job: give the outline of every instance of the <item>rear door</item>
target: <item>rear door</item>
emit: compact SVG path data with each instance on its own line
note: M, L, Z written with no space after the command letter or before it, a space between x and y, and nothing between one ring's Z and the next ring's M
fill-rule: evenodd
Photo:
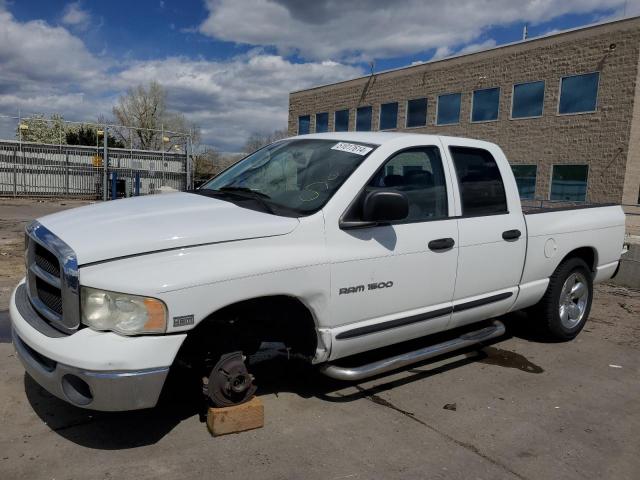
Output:
M526 229L517 191L509 166L501 150L494 145L450 138L443 141L458 188L456 189L459 242L458 266L453 301L452 328L506 313L516 299L526 252Z

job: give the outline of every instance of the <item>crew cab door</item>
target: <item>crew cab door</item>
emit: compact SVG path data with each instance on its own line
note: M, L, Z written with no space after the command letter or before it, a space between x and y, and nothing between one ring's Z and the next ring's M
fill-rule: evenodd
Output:
M458 187L454 192L457 208L459 239L459 255L451 323L452 328L506 313L516 299L526 252L526 228L515 181L509 165L501 150L494 145L462 139L444 138L443 143Z
M332 359L426 335L444 329L449 322L455 281L458 250L457 220L453 216L452 177L443 161L440 145L426 145L393 152L386 156L353 192L353 200L342 216L355 221L361 213L359 203L366 193L379 189L399 191L407 196L409 203L409 215L406 219L385 225L362 228L351 228L327 223L327 244L331 265L331 286L330 313L332 336Z

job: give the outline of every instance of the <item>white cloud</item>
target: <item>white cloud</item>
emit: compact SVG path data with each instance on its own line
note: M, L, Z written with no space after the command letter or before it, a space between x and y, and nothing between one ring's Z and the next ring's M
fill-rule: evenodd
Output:
M91 16L88 11L83 9L79 0L68 4L64 9L62 14L61 21L64 25L77 28L81 30L85 30L89 27L91 20Z
M118 96L129 87L157 80L167 89L170 107L201 126L205 142L227 151L238 150L252 131L269 132L287 126L288 96L290 91L351 78L364 74L360 68L329 61L299 63L256 49L244 55L220 61L174 57L150 61L111 61L107 58L98 58L89 52L81 40L64 28L52 26L43 21L20 22L0 6L0 113L14 113L20 108L24 114L61 112L69 120L92 121L100 114L109 114Z
M100 114L109 114L118 96L132 86L158 79L167 89L170 106L201 126L204 142L226 151L237 151L250 133L257 131L269 132L287 126L288 92L364 75L364 69L344 63L349 60L389 56L435 49L438 58L494 46L494 40L478 40L489 25L520 21L532 23L561 14L566 10L587 11L622 3L615 0L568 0L561 5L547 0L524 3L504 0L431 1L399 0L395 3L381 0L342 2L327 0L304 2L285 0L234 2L230 0L212 0L208 1L209 17L200 27L201 32L239 43L276 46L278 54L256 48L246 54L223 60L215 60L174 57L143 61L130 57L113 59L90 52L80 38L72 33L82 24L77 17L66 23L71 30L39 20L22 22L15 19L0 0L0 113L14 113L19 107L24 112L63 113L67 119L92 121ZM312 60L305 62L290 60L286 54L298 51ZM77 7L82 12L81 3L71 3Z
M434 49L452 49L473 41L489 27L517 22L539 23L569 12L581 13L621 7L625 0L538 0L533 1L495 0L373 0L316 0L309 2L294 0L205 0L210 14L198 29L205 35L242 44L275 46L282 55L295 52L309 59L331 59L347 61L399 56Z
M286 128L288 112L288 95L291 91L350 78L364 74L361 69L333 62L293 63L278 55L269 55L257 50L246 55L219 62L175 57L159 61L139 62L131 65L117 76L119 83L126 85L148 82L152 78L157 78L168 91L169 106L186 114L189 119L199 124L203 130L203 138L226 150L238 149L252 132L269 132L279 128Z

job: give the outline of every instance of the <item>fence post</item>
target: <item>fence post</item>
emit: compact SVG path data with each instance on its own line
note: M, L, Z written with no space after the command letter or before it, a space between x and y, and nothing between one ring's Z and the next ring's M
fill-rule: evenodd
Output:
M113 170L111 173L111 199L113 200L117 199L117 170Z
M13 158L13 191L14 197L17 197L17 155L18 149L16 148L14 149Z
M103 202L108 200L107 188L108 182L108 133L107 126L105 123L104 127L103 140Z
M67 152L65 156L65 191L67 196L69 196L69 153Z
M192 181L192 163L191 154L192 156L191 147L191 138L190 134L187 138L186 149L186 160L185 164L186 172L186 181L185 190L193 190Z
M162 186L166 185L165 184L165 147L164 145L165 143L164 126L165 125L161 124L161 149L162 177Z

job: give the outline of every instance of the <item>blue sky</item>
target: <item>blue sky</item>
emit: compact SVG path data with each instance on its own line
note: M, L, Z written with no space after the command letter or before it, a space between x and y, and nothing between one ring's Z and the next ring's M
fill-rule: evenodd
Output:
M525 23L532 37L624 16L625 0L395 0L316 0L308 3L295 0L132 0L90 1L0 0L0 114L60 112L69 120L95 120L99 114L110 115L112 105L127 88L156 79L167 88L170 106L201 126L204 143L225 151L237 151L251 132L266 132L286 126L289 91L350 78L369 72L368 62L373 61L378 71L520 40ZM626 1L626 16L640 13L640 0Z

